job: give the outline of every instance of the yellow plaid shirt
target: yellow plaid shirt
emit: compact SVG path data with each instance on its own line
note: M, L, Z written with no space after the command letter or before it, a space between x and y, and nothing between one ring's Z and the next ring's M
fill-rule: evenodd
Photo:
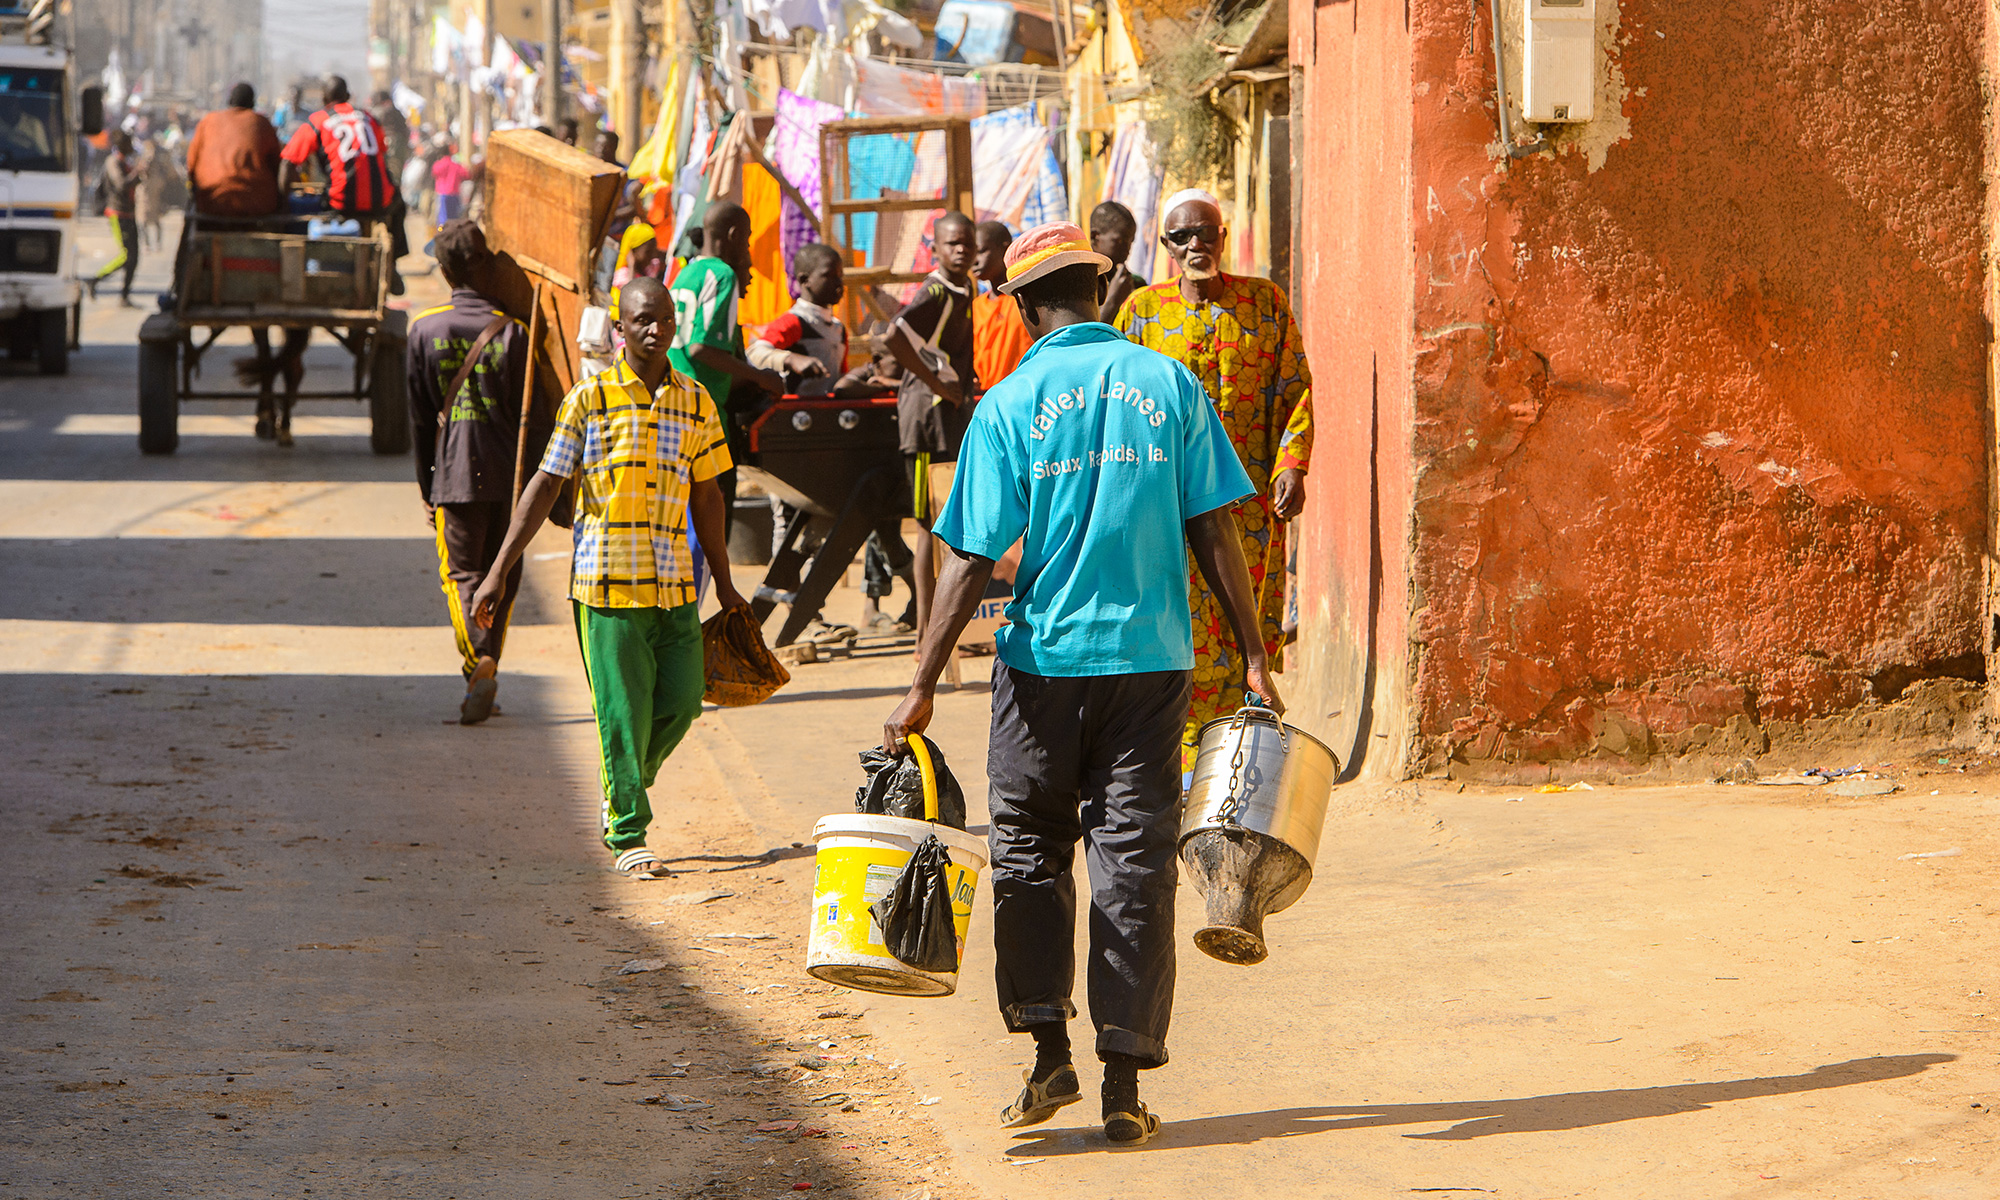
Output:
M566 396L539 469L564 478L579 476L570 595L575 601L597 608L676 607L696 600L695 573L688 532L691 484L715 478L733 465L715 405L700 384L672 368L662 386L651 396L622 357L612 369L579 382Z

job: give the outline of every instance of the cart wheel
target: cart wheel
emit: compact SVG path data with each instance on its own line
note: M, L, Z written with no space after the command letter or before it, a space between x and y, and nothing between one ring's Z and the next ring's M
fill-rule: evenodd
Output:
M51 309L36 314L38 324L37 354L39 371L44 376L66 375L69 344L69 313L67 309Z
M371 448L378 455L401 455L411 452L412 436L407 399L407 314L392 309L375 333L370 371L370 388Z
M142 340L139 349L139 447L145 454L172 454L178 443L178 406L177 387L179 340Z

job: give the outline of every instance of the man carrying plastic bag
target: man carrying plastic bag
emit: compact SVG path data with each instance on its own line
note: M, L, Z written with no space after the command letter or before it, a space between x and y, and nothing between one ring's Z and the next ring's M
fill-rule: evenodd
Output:
M1131 343L1097 318L1109 263L1071 223L1054 223L1029 232L1008 251L1005 285L1035 341L1014 373L987 393L966 431L955 488L934 529L949 548L911 690L885 724L884 749L896 754L930 722L936 680L984 592L995 561L1020 539L1022 554L1007 626L998 633L988 770L998 998L1008 1029L1035 1037L1036 1058L1020 1097L1000 1113L1004 1127L1034 1126L1083 1096L1070 1057L1075 909L1070 870L1077 840L1085 841L1092 888L1087 993L1104 1076L1102 1117L1108 1139L1133 1146L1151 1139L1161 1123L1138 1099L1137 1070L1165 1065L1174 976L1173 908L1180 799L1180 740L1189 702L1193 653L1185 565L1189 549L1243 645L1254 648L1246 680L1277 711L1283 710L1257 638L1250 575L1228 507L1253 491L1210 400L1185 366Z

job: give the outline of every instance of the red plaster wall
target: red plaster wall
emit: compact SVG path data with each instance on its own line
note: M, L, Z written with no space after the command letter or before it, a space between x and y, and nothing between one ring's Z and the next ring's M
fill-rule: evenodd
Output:
M1306 515L1294 525L1301 585L1301 634L1287 654L1284 682L1294 721L1324 737L1346 763L1355 761L1360 744L1391 744L1405 708L1410 563L1406 548L1411 490L1411 324L1414 244L1408 195L1412 142L1410 47L1401 7L1377 0L1293 1L1290 17L1291 62L1304 70L1305 102L1292 110L1304 122L1299 161L1301 243L1294 267L1300 316L1314 378L1315 460Z
M1380 522L1406 531L1408 652L1393 647L1387 617L1376 628L1377 669L1406 673L1398 767L1456 759L1472 766L1592 757L1625 770L1652 755L1753 750L1756 730L1892 695L1915 673L1980 674L1980 568L1986 518L1982 67L1985 13L1976 0L1874 6L1840 0L1751 0L1727 6L1624 0L1611 55L1626 89L1610 103L1630 124L1595 170L1579 149L1509 162L1496 159L1491 39L1484 0L1410 0L1406 36L1397 3L1353 0L1317 8L1319 70L1307 66L1308 194L1340 203L1308 211L1307 253L1343 260L1304 299L1318 415L1350 426L1367 399L1353 338L1411 343L1407 378L1381 367L1382 441L1406 444L1415 480L1405 508ZM1303 579L1315 636L1340 638L1355 606L1354 483L1330 477L1367 463L1349 431L1321 443ZM1354 136L1398 137L1397 107L1408 106L1408 175L1338 173L1366 147L1321 145ZM1327 64L1329 20L1352 18L1345 44L1408 66L1366 81ZM1333 655L1321 651L1297 689L1337 708ZM1408 223L1410 257L1391 265L1388 230ZM1390 265L1410 287L1408 306L1392 316ZM1342 104L1380 115L1343 129ZM1389 421L1390 394L1408 396L1397 427Z

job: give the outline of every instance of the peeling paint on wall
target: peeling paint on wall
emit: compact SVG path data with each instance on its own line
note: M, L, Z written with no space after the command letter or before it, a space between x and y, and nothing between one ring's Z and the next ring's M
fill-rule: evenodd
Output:
M1307 176L1307 210L1329 216L1307 234L1316 278L1303 318L1316 374L1315 417L1334 427L1380 412L1379 440L1356 457L1316 456L1315 472L1368 472L1390 484L1399 452L1408 466L1406 508L1382 515L1385 608L1371 638L1375 670L1408 681L1402 761L1415 767L1522 772L1580 760L1629 773L1663 756L1755 753L1775 736L1903 698L1912 680L1983 679L1980 586L1987 517L1983 2L1942 0L1916 7L1865 6L1850 0L1752 0L1720 10L1652 0L1603 3L1599 118L1544 155L1496 160L1491 43L1482 0L1412 0L1408 29L1359 9L1316 27L1319 69L1307 67L1308 142L1349 135L1346 123L1312 124L1332 106L1407 106L1406 170ZM1303 545L1333 556L1315 577L1345 613L1300 635L1358 639L1351 544L1308 529ZM1372 338L1399 321L1409 350L1398 375L1392 354L1372 397L1344 338ZM1378 213L1383 188L1405 207L1410 241L1374 243L1334 224L1345 214ZM1315 648L1298 689L1314 708L1337 708L1356 682L1313 673L1354 655ZM1321 489L1307 522L1350 529L1352 488ZM1350 79L1355 63L1402 54L1409 72ZM1360 148L1326 146L1313 162L1341 168ZM1407 256L1406 274L1391 278L1377 259L1390 250Z
M1625 109L1628 95L1622 62L1621 11L1619 0L1598 0L1595 49L1595 97L1591 122L1529 125L1547 139L1552 154L1580 154L1592 174L1603 168L1613 147L1629 138L1632 125ZM1523 78L1523 4L1518 0L1502 0L1510 81ZM1519 86L1510 89L1510 107L1517 130L1524 127L1525 118L1521 106Z

